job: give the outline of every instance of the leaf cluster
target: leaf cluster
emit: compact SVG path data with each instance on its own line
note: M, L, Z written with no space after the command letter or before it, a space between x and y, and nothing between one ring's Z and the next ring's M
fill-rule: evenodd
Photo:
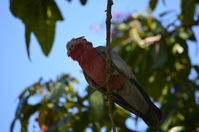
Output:
M199 88L198 82L199 78L198 66L192 64L188 52L188 45L187 40L195 41L196 43L195 35L191 28L183 27L185 26L177 27L171 33L168 29L163 26L159 20L151 16L141 13L130 16L125 20L121 22L116 22L114 25L113 32L112 37L113 35L112 47L116 49L122 58L126 61L140 83L146 91L153 99L154 101L158 102L161 107L161 111L163 112L163 117L162 124L156 128L151 128L147 131L166 131L179 128L185 131L193 131L198 128L199 120L199 112L198 114L199 105L197 101L197 96L194 95L198 92ZM191 71L196 71L196 75L194 79L190 79Z
M39 81L24 90L19 97L19 102L18 107L16 111L15 118L12 123L11 128L11 132L14 130L14 126L17 120L19 120L21 125L21 132L28 132L28 125L30 121L31 116L35 117L36 114L37 116L35 119L42 131L53 132L60 132L67 131L76 132L85 131L89 129L93 131L99 131L103 129L107 131L111 131L111 125L108 114L108 108L107 101L100 92L94 90L87 86L87 93L85 96L81 96L76 92L74 90L73 84L78 82L73 78L72 78L67 74L60 76L56 81L51 81L45 82ZM127 132L132 132L132 130L128 129L126 125L125 126L125 121L130 118L130 114L118 106L113 106L115 122L119 130ZM37 97L42 98L35 104L31 103L31 99Z

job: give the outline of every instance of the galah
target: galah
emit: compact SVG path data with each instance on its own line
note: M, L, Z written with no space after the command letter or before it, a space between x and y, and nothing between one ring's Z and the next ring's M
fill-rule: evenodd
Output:
M68 42L66 46L67 50L67 55L74 60L78 62L82 69L85 77L87 81L92 88L97 90L101 92L113 101L128 111L133 113L144 120L147 125L151 127L155 126L159 124L161 119L161 112L152 102L143 89L139 84L133 75L131 71L125 61L115 52L111 50L110 52L111 56L112 65L111 66L111 80L109 81L111 88L111 92L108 92L107 86L106 73L106 47L101 46L94 48L91 42L87 41L83 36L78 38L74 38Z

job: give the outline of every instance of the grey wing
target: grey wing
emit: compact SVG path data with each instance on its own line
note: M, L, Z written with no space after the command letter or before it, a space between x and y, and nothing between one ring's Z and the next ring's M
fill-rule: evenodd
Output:
M110 51L111 55L113 64L118 68L119 72L122 72L122 74L129 78L134 78L134 77L131 71L126 63L115 51L112 50ZM106 47L100 46L96 48L96 49L101 56L105 57L106 55Z
M111 95L108 95L108 93L106 89L107 88L101 87L100 87L85 73L84 72L84 76L86 80L89 84L90 87L101 92L103 94L109 98L111 98L111 100L124 108L129 111L137 115L138 116L143 117L144 115L135 109L121 96L116 92L114 91L109 94Z
M117 68L118 72L120 73L128 79L135 87L133 89L139 93L143 94L142 95L148 103L152 103L148 96L143 89L139 84L135 77L133 75L127 64L115 51L111 50L111 54L112 60L113 65ZM99 54L104 57L106 56L106 47L100 46L96 48ZM138 90L138 91L136 90L137 88Z

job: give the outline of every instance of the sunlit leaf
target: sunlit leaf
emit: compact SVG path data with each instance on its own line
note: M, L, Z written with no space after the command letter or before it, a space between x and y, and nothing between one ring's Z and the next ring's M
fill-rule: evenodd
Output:
M172 128L167 132L185 132L185 127L183 126L176 126Z

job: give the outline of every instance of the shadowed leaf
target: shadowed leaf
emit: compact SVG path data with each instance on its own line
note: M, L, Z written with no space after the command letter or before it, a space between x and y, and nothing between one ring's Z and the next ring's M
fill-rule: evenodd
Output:
M182 19L180 19L183 24L186 24L194 20L194 17L196 5L195 0L181 0L181 14L180 18Z
M155 9L158 2L158 0L150 0L149 3L149 10L152 11Z
M10 9L14 16L15 16L22 20L25 25L26 31L26 42L28 57L29 55L30 40L30 36L31 32L33 32L37 39L41 47L43 52L46 56L49 54L53 44L55 32L56 22L59 20L63 20L62 16L54 0L10 0Z
M80 0L81 4L84 5L87 3L87 0Z

